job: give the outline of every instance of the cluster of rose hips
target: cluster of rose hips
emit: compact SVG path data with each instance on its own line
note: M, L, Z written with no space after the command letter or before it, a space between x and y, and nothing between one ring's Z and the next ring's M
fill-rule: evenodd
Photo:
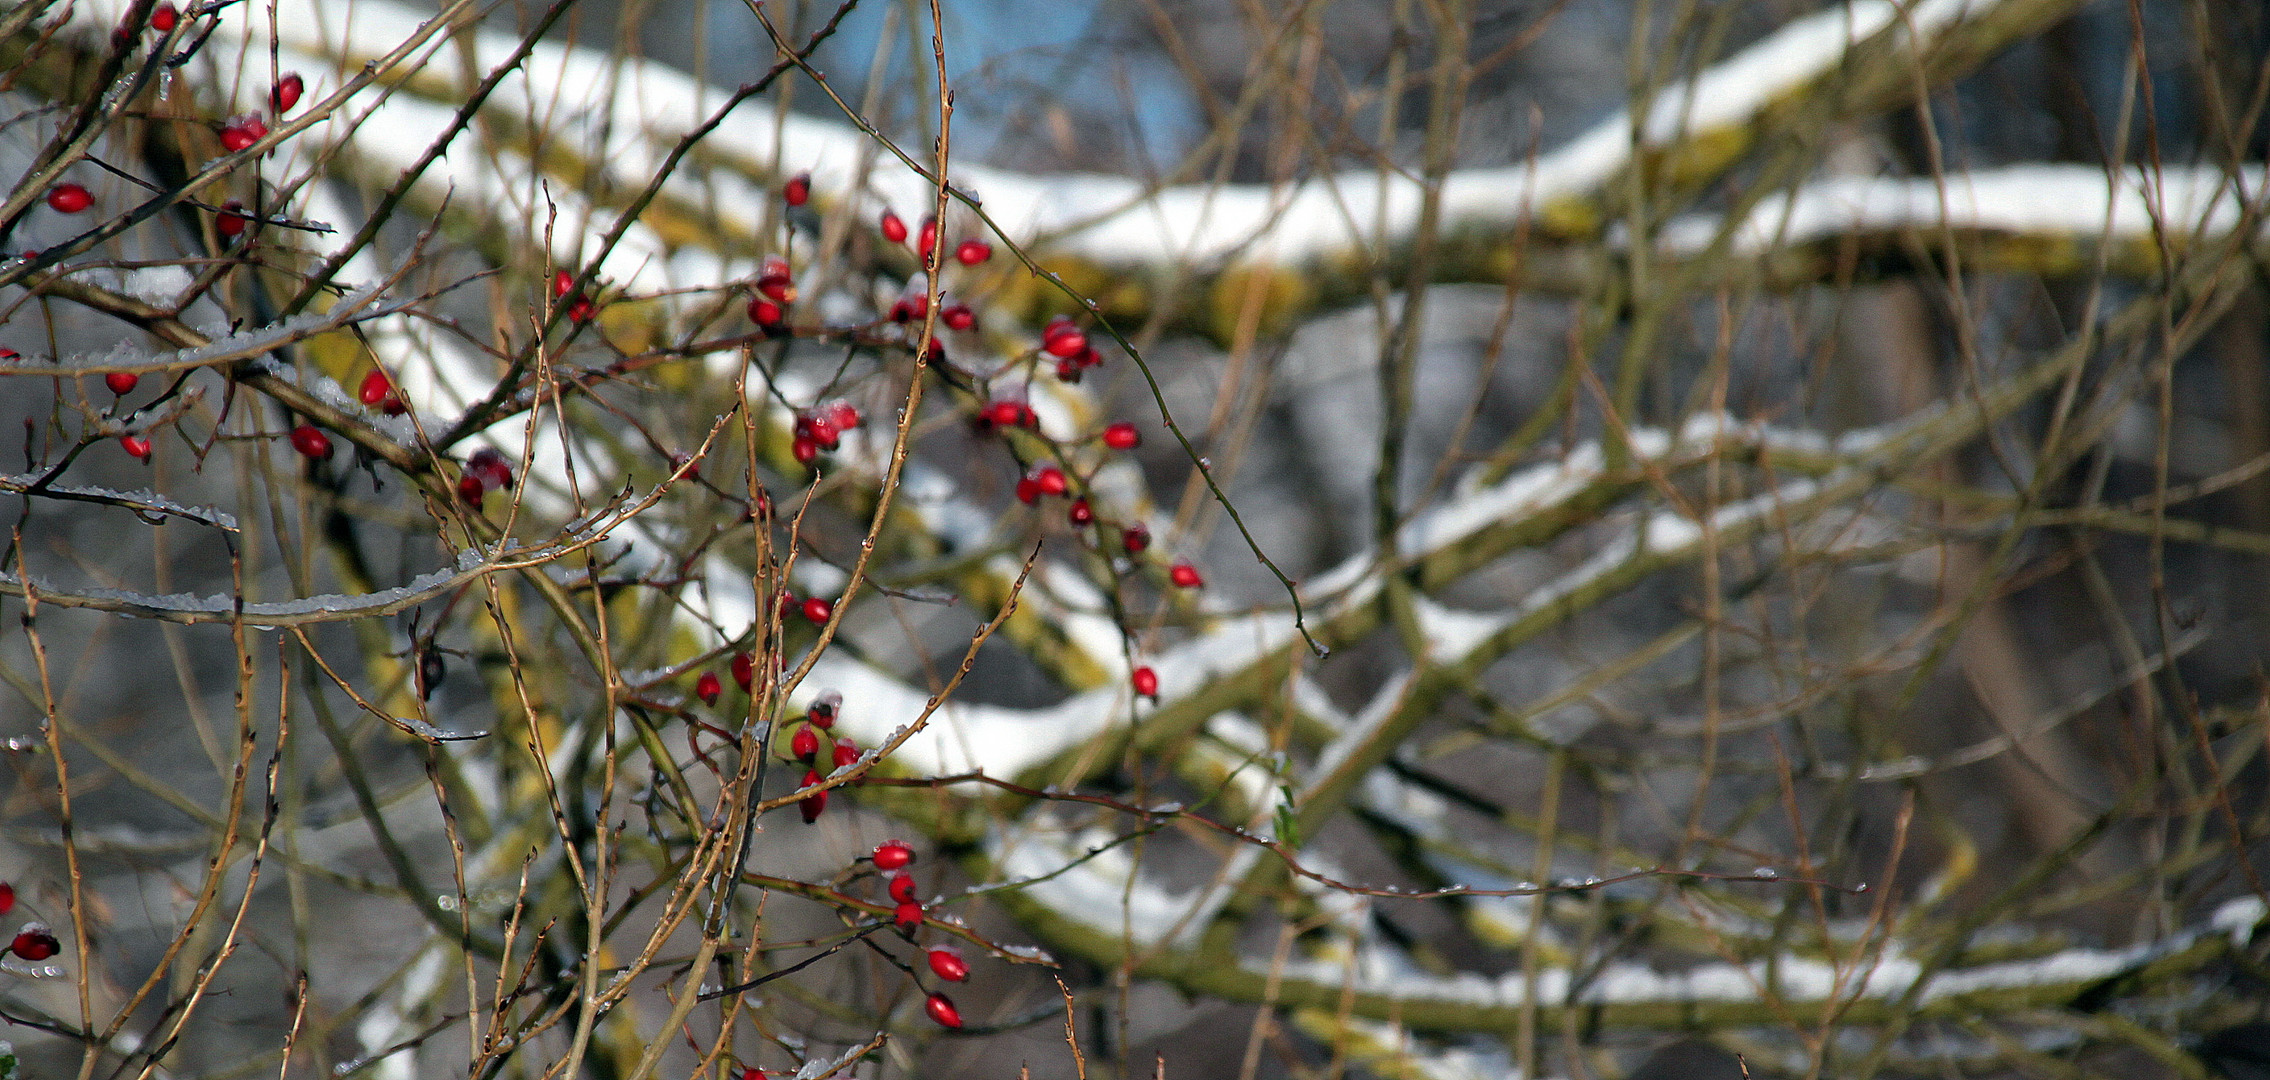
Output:
M268 135L270 129L259 112L246 112L223 122L216 136L226 152L235 153L250 148ZM95 199L87 187L74 181L55 184L44 198L49 208L64 214L78 214L92 207ZM294 108L305 94L305 81L296 71L282 74L269 93L269 105L279 119ZM216 232L226 241L241 236L252 221L241 200L228 200L215 220ZM148 25L162 34L169 34L179 25L181 13L173 3L161 3L151 13ZM131 47L138 35L123 25L114 32L113 42L120 49Z
M846 402L836 400L799 415L794 419L791 446L792 456L801 464L810 464L823 451L835 451L839 446L842 435L858 427L862 420L860 410Z
M571 294L576 276L568 270L558 270L553 277L551 287L552 299L564 307L566 315L571 321L579 324L589 322L596 313L596 306L592 300L579 292Z
M923 925L927 917L919 898L918 887L908 868L916 858L912 849L904 842L891 840L877 846L869 859L885 876L886 893L894 904L893 923L900 931L910 937ZM963 982L969 978L970 967L959 951L949 946L934 946L925 950L926 965L936 977L949 982ZM961 1028L963 1022L957 1007L944 993L932 991L926 994L925 1011L933 1021L946 1028Z
M514 481L514 475L510 464L498 450L484 447L470 457L456 485L460 499L478 509L488 491L509 489Z
M840 712L842 697L838 691L829 690L818 696L807 708L804 720L791 733L787 757L808 767L799 787L809 788L819 784L825 777L815 768L820 746L820 732L830 732L832 739L831 759L833 768L842 769L857 762L861 752L855 742L846 736L836 735L832 732ZM798 802L799 812L806 824L814 823L824 813L830 792L823 790L814 792Z
M23 923L1 954L12 954L26 962L39 963L54 957L60 950L60 942L44 922L32 921ZM12 884L0 883L0 916L4 916L13 909L17 897Z

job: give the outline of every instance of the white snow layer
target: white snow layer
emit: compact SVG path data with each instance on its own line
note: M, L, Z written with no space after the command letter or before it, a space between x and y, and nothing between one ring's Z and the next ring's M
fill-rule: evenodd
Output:
M1092 174L1033 176L973 165L954 167L953 185L975 196L1011 238L1111 264L1298 262L1396 240L1416 227L1422 192L1416 180L1359 171L1289 185L1182 186L1149 192L1136 180ZM1912 42L1917 47L1997 5L2000 0L1853 0L1787 24L1694 78L1663 89L1641 111L1623 110L1528 164L1454 172L1441 185L1445 228L1509 226L1550 202L1593 192L1625 166L1635 150L1743 124L1834 72L1857 44ZM709 118L728 94L663 65L545 42L499 86L486 108L513 111L567 136L565 146L635 191L654 175L669 147ZM704 152L755 178L809 170L817 191L910 210L930 203L934 187L848 124L776 113L753 100L729 113L703 142ZM1917 193L1912 182L1837 180L1791 197L1785 214L1762 209L1744 235L1773 237L1785 216L1802 231L1830 227L1841 207L2009 220L2037 228L2095 231L2103 216L2077 212L2086 202L2042 197L2028 184L2049 183L2060 193L2107 187L2103 174L2036 168L1951 180L1968 195ZM425 28L419 11L381 0L328 4L291 0L281 5L275 29L284 65L315 74L382 54ZM613 222L613 213L583 204L556 185L543 189L525 158L489 162L470 152L437 159L424 185L541 217L546 202L561 207L558 254L566 260ZM362 113L362 99L310 134L348 143L374 165L400 169L415 161L448 122L456 103L419 100L413 86ZM692 248L671 253L659 237L635 225L601 268L608 277L642 291L685 280L725 280L746 269ZM2167 174L2166 211L2179 224L2229 224L2228 200L2178 199L2177 192L2212 193L2215 173ZM454 36L467 55L427 66L425 76L499 66L520 44L514 34L474 27ZM215 46L238 49L264 71L270 30L267 8L255 5L221 21ZM761 201L752 197L710 200L733 233L753 232L756 220L734 220ZM83 25L108 29L126 0L94 0L80 7ZM1674 226L1674 246L1713 226L1698 220ZM678 176L665 185L665 194L699 195L695 180ZM2127 229L2151 217L2122 208L2112 220ZM705 182L746 184L714 168ZM261 88L249 79L237 92L250 100Z

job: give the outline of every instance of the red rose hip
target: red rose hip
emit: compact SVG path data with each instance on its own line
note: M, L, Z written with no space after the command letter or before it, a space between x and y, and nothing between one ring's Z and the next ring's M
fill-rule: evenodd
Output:
M299 101L304 91L304 81L297 72L284 74L272 91L272 104L276 113L280 116L290 111Z
M1198 570L1187 562L1177 562L1170 569L1170 579L1175 586L1189 590L1203 586L1203 579Z
M59 942L45 923L31 922L23 925L11 941L10 950L22 960L33 963L44 961L56 955L60 950Z
M1140 445L1141 439L1138 431L1133 423L1124 421L1111 424L1104 430L1102 438L1106 446L1116 450L1130 450Z
M965 982L969 975L969 965L957 951L947 947L939 947L928 950L927 958L928 966L939 978L954 982Z
M121 397L133 392L140 380L137 374L126 372L116 372L105 375L105 386L115 395Z
M332 442L327 434L315 426L303 424L290 431L289 440L293 448L302 455L313 460L328 460L334 451Z
M955 254L956 260L966 266L973 266L981 264L989 260L992 254L991 246L983 240L971 238L962 241L957 247Z
M932 1020L941 1026L951 1029L960 1029L963 1025L963 1020L958 1010L950 998L940 993L931 993L925 1002L925 1011Z
M84 211L92 205L93 199L88 189L78 183L63 183L55 186L47 193L46 202L53 209L64 214L74 214Z
M891 874L887 881L887 893L893 901L899 903L910 903L916 900L918 893L918 887L912 876L902 871Z
M875 847L872 857L874 864L880 869L888 871L903 869L914 861L915 855L910 846L899 840L889 840ZM0 910L0 914L5 914L4 910Z
M801 611L804 617L815 625L825 625L833 615L834 606L831 601L818 597L811 597L802 602Z
M896 904L893 914L894 925L903 932L911 933L922 925L925 918L924 911L919 903L907 901Z
M722 682L714 672L704 672L697 681L694 693L707 705L714 705L722 691Z
M1149 698L1157 698L1159 686L1157 675L1152 668L1145 666L1136 668L1131 677L1132 688L1137 695Z
M829 791L821 790L806 796L799 801L798 805L803 821L807 824L813 824L825 810L829 796ZM807 770L802 786L808 788L821 783L822 777L814 770Z
M894 211L884 210L879 220L879 230L884 239L892 243L902 243L907 239L908 231L904 222Z

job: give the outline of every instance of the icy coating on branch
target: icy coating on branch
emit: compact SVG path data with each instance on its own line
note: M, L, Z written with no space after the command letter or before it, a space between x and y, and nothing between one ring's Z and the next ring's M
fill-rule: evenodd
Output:
M233 622L241 615L244 622L260 629L350 620L390 614L435 597L494 569L488 553L478 549L461 550L453 567L422 574L403 585L366 594L327 594L292 600L241 603L229 595L200 596L184 593L156 595L98 586L58 586L34 577L28 586L19 576L0 571L0 593L36 597L41 604L103 611L122 616L185 623ZM515 558L539 558L537 552Z

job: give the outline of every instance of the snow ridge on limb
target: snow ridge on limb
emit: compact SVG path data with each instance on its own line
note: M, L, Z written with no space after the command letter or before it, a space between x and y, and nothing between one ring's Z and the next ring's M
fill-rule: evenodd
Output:
M1693 77L1662 89L1639 111L1624 109L1529 164L1455 171L1443 181L1445 228L1503 233L1533 219L1573 235L1596 232L1604 222L1597 199L1640 156L1663 157L1683 148L1708 147L1681 171L1690 178L1722 169L1781 108L1860 63L1982 57L2077 7L2077 0L1854 0L1794 21ZM984 212L1011 238L1041 252L1121 267L1220 266L1233 262L1293 266L1407 241L1418 220L1421 187L1397 174L1347 173L1283 188L1261 185L1190 185L1153 189L1132 179L1092 174L1037 176L972 165L953 177L955 191L982 196ZM570 130L573 153L635 189L647 182L670 144L694 128L727 93L662 64L542 42L492 99L487 111L517 110L516 122ZM810 171L816 192L847 192L864 176L863 197L879 205L923 205L934 190L932 182L887 156L876 162L869 138L846 124L744 108L727 117L704 146L713 163L751 185L769 185L789 171ZM355 63L425 26L420 13L384 0L358 0L352 4L304 5L272 28L282 48L306 56ZM450 63L417 71L393 100L349 125L374 161L405 167L425 151L421 138L390 138L393 113L433 112L417 95L444 102L463 92ZM470 162L457 166L444 158L428 177L428 185L460 184L460 197L511 200L515 195ZM521 47L517 36L474 26L456 31L476 71L505 61ZM265 50L271 30L264 9L225 22L218 34ZM126 0L99 0L83 6L93 25L110 26ZM693 196L692 181L672 177L663 194ZM409 128L424 131L442 119L421 115Z

